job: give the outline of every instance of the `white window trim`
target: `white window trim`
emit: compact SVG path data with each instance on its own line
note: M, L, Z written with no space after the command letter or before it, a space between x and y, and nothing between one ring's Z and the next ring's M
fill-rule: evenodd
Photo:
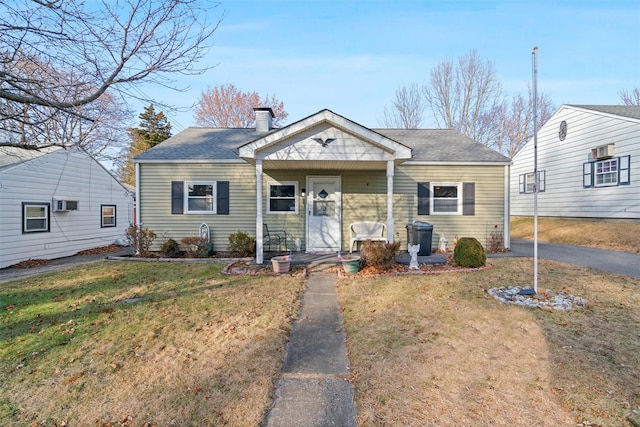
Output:
M103 204L105 205L101 205L101 228L112 228L117 226L117 206L114 204ZM104 209L106 208L113 208L113 215L105 215L104 213ZM111 224L105 224L104 219L106 218L113 218L113 223Z
M49 230L51 218L50 217L50 205L47 203L40 203L35 202L31 203L23 203L23 219L22 232L27 233L48 232ZM27 226L28 219L41 219L43 218L46 220L45 227L36 229L28 229ZM40 217L36 218L27 216L27 207L36 207L44 209L44 217Z
M620 164L619 158L611 158L609 159L601 160L594 162L593 173L594 178L593 179L593 183L594 187L601 187L618 186L618 178L619 174ZM606 163L607 162L615 162L616 166L615 172L609 172L599 173L597 172L598 164ZM616 181L603 183L598 183L598 177L600 176L607 175L612 173Z
M206 215L217 214L217 181L184 181L183 200L183 210L184 214L195 214ZM199 210L193 211L189 210L189 185L211 185L213 190L212 199L212 211L207 211Z
M463 182L432 182L430 185L430 211L431 215L463 215L463 193L462 195L463 187ZM435 209L435 200L436 200L434 188L438 186L457 187L457 212L437 212Z
M298 185L298 181L268 181L267 184L267 195L266 208L267 214L280 215L297 215L299 208ZM270 203L272 198L270 189L272 185L280 186L289 185L294 185L294 195L295 211L271 211L271 205ZM286 198L287 200L290 198Z

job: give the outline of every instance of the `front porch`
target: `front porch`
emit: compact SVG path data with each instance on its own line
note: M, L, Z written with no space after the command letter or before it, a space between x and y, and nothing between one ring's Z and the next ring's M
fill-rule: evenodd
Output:
M338 258L337 253L323 253L295 252L286 252L264 251L264 258L265 264L269 262L271 258L275 256L290 255L290 261L291 265L331 265L333 264L338 265L342 262ZM433 253L429 256L418 256L418 263L432 265L446 264L446 257L452 254ZM410 259L410 255L405 251L401 251L395 259L398 264L409 265ZM355 251L351 254L344 252L344 256L348 255L352 257L357 257L361 254Z

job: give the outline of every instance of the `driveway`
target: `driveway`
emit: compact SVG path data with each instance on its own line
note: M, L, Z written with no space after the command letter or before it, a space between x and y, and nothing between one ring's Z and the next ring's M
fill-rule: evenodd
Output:
M640 278L640 254L598 249L578 246L550 243L542 242L538 242L538 254L539 258L549 259L562 262L589 267L608 272ZM533 257L534 253L534 241L528 240L511 238L511 251L503 254L492 254L493 257L499 257L503 256L512 257Z

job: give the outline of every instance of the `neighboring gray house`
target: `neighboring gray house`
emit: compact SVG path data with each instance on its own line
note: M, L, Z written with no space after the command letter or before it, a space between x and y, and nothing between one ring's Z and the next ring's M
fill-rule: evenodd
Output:
M386 224L388 240L400 240L406 249L406 225L417 220L434 224L434 248L441 235L446 235L451 250L454 236L474 236L484 243L489 231L497 228L505 233L505 243L508 247L509 159L453 130L397 129L369 129L326 109L280 129L271 128L273 113L270 109L257 109L256 129L188 128L135 158L137 178L138 223L154 231L157 235L178 240L186 236L197 236L200 224L207 223L215 250L226 251L229 235L240 230L257 238L257 263L262 263L265 246L263 223L270 229L287 230L288 236L287 247L294 250L296 240L304 251L313 252L349 250L349 224L359 221L376 221Z
M572 105L562 105L538 132L538 170L540 174L540 191L538 195L538 215L544 217L640 219L640 106ZM511 172L511 216L533 216L534 162L534 142L532 138L514 157Z
M98 162L82 149L54 146L36 150L5 146L0 148L0 269L28 259L50 259L73 255L80 251L111 244L118 238L124 237L126 230L133 220L132 195Z

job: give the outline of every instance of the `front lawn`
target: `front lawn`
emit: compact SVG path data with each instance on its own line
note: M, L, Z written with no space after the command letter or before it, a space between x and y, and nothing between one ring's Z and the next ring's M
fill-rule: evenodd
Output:
M339 296L344 312L348 349L356 393L359 425L366 426L631 426L629 419L640 424L640 280L545 260L540 261L539 286L567 292L588 299L587 308L564 312L550 312L499 303L485 292L489 288L508 285L532 285L532 259L490 259L493 268L472 273L349 278L340 280Z
M171 263L101 262L64 271L6 283L0 285L0 305L2 320L0 335L0 425L7 426L120 426L219 425L256 426L261 423L269 406L273 379L279 374L291 324L297 314L304 278L288 276L272 277L222 276L220 263L196 264Z

